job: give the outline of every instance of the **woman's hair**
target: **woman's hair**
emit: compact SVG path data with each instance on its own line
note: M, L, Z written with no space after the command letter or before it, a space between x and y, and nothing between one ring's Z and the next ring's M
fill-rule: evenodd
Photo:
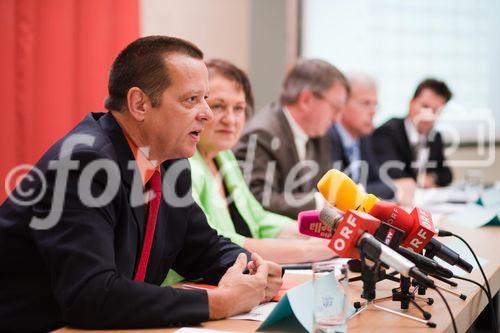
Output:
M225 60L219 59L213 59L205 63L209 72L209 76L220 75L225 78L233 82L242 89L245 95L245 100L247 106L245 112L246 117L249 118L254 110L254 99L249 78L245 72L233 64Z

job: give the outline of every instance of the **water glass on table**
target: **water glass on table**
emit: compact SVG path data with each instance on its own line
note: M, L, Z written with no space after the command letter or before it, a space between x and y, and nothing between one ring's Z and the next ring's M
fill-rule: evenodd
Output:
M312 265L313 272L314 302L313 317L314 333L334 333L347 331L346 324L349 306L348 299L348 267L345 263L335 262L326 262L316 263Z

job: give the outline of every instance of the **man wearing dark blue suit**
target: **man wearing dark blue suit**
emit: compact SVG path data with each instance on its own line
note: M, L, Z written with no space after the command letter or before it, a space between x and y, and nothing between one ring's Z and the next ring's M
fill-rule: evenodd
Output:
M256 254L251 255L243 249L220 236L208 226L202 211L191 199L191 178L187 158L193 154L205 123L213 117L205 100L208 90L208 78L202 52L193 44L176 38L153 36L139 39L125 48L116 59L111 70L106 108L111 112L89 114L68 134L51 147L0 207L0 331L47 331L66 325L88 328L132 328L192 324L211 319L218 319L246 311L258 304L273 297L281 285L281 270L278 265L263 260ZM201 279L218 287L208 291L159 287L170 268L191 279Z
M373 120L378 102L377 93L377 89L375 81L367 75L360 73L348 73L346 76L350 86L350 94L345 107L341 113L339 121L330 128L329 133L332 143L332 154L333 166L338 169L343 170L356 182L362 184L368 193L372 193L382 198L389 199L394 198L394 192L390 185L391 183L390 179L381 177L379 165L374 155L369 136L374 131Z

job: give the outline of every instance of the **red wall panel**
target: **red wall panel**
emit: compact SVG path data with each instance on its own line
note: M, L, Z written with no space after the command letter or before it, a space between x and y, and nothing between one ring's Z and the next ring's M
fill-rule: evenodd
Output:
M138 0L1 0L0 5L0 38L3 47L0 53L0 99L2 103L2 122L0 122L0 137L2 157L0 161L0 203L7 196L4 187L6 176L11 169L23 163L34 164L45 150L60 137L67 132L88 113L103 110L103 103L107 93L107 80L111 63L121 49L139 36L139 15Z

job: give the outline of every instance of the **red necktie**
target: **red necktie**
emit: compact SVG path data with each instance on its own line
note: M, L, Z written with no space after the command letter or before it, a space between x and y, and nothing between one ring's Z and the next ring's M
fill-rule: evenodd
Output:
M148 183L149 183L149 187L154 193L154 198L149 201L148 206L148 214L143 245L136 273L134 279L136 281L144 281L151 250L154 237L155 230L157 219L161 198L161 180L160 173L157 169L155 171Z

